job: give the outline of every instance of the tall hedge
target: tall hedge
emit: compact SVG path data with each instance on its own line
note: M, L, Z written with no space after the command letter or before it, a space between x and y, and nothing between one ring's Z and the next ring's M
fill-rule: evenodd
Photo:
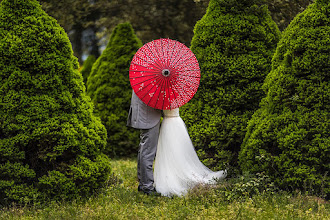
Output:
M330 2L323 0L318 0L295 18L284 32L273 59L272 69L267 78L263 87L267 95L261 102L261 108L252 116L240 155L240 163L243 169L252 172L265 172L274 179L277 184L288 189L303 188L316 192L329 195L330 189L330 179L329 175L330 165L330 76Z
M0 204L7 204L13 202L21 203L54 199L69 199L91 194L107 182L111 170L107 157L100 152L106 145L106 131L100 120L93 115L92 103L85 93L82 77L78 70L78 63L73 54L69 40L63 29L57 24L56 20L47 15L41 8L37 0L2 0L0 7Z
M108 132L107 147L107 153L111 156L128 156L135 155L137 151L138 141L139 135L137 130L126 127L127 116L130 104L132 89L128 78L128 74L130 63L135 53L142 45L141 41L136 36L132 27L129 23L124 23L116 26L111 35L106 48L94 64L89 78L87 82L87 93L91 98L95 106L95 113L100 117Z
M183 106L181 112L200 157L206 165L219 169L226 165L237 168L238 153L246 131L246 126L253 113L258 107L260 100L264 95L261 86L267 74L270 70L271 59L280 36L280 33L266 6L257 4L258 0L210 0L206 14L195 25L194 34L191 44L191 49L195 54L200 64L201 72L200 86L195 96L187 105Z
M89 55L85 61L84 60L83 66L80 72L81 73L83 77L83 81L86 87L87 85L87 81L92 69L92 67L96 60L96 57L93 55Z

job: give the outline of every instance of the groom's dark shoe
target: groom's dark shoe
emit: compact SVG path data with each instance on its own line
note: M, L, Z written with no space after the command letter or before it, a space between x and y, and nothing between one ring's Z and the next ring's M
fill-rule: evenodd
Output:
M156 191L155 188L151 190L149 189L143 190L140 188L141 191L143 191L144 194L151 196L160 196L161 194ZM139 188L138 189L139 191Z

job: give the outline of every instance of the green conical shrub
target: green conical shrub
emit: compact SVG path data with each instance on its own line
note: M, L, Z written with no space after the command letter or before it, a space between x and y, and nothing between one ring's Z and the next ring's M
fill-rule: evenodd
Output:
M2 0L0 7L0 204L7 204L13 202L24 203L36 200L40 201L51 199L68 199L75 198L81 195L89 195L104 185L107 181L111 170L106 156L101 153L106 144L106 131L100 120L93 115L92 103L85 93L82 77L78 70L78 63L73 54L69 40L63 29L57 24L56 20L47 15L41 8L37 0Z
M248 130L243 144L239 159L243 169L252 172L264 172L268 175L280 186L287 189L305 188L310 192L320 193L324 195L329 194L330 189L329 185L330 181L329 173L330 167L330 87L329 81L330 77L330 2L317 0L315 4L310 5L305 11L297 16L283 33L283 37L279 43L272 64L272 70L267 77L263 87L267 95L261 102L261 107L253 116L248 126Z
M81 72L85 86L87 86L87 80L91 72L92 67L96 60L95 56L93 55L89 55L85 61L84 60L83 66L80 72Z
M142 45L141 41L136 36L132 27L129 23L118 24L110 36L110 39L106 48L94 64L89 78L87 84L88 86L87 93L91 98L95 106L95 113L100 117L108 132L107 149L107 153L112 156L130 156L136 154L138 145L138 141L139 135L137 130L126 127L126 123L130 102L132 90L129 80L128 74L130 63L135 53Z
M187 105L183 106L181 112L189 130L194 145L198 151L200 157L206 165L218 169L222 169L224 165L228 164L232 167L237 168L237 160L240 147L245 135L247 122L258 107L260 100L264 95L261 86L271 66L271 59L280 35L278 28L272 19L266 6L261 6L254 4L259 1L243 0L211 0L206 13L201 20L196 23L191 48L200 63L201 73L201 79L200 86L195 96Z

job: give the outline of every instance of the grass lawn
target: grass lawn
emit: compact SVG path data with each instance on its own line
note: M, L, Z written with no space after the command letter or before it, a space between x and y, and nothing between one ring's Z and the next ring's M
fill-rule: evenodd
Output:
M87 200L79 200L71 202L55 202L47 205L4 208L0 210L0 219L43 219L47 220L56 219L77 219L81 220L86 219L218 219L283 219L306 219L310 220L319 219L330 219L330 203L320 198L304 195L298 192L293 194L284 193L261 193L251 196L244 196L241 198L230 199L231 194L221 193L215 188L197 188L190 192L187 196L170 198L164 197L155 197L147 196L137 191L138 183L136 177L136 161L131 159L121 160L115 160L111 162L113 170L117 177L119 183L112 185L97 195Z

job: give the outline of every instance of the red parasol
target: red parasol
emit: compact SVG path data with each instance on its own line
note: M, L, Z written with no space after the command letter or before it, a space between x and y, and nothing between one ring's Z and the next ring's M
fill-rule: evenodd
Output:
M130 82L133 89L137 96L146 104L151 107L158 109L172 109L180 107L189 101L195 94L198 88L200 80L200 70L198 62L195 56L191 50L183 44L177 41L169 39L157 39L146 44L137 51L131 62L129 73Z

